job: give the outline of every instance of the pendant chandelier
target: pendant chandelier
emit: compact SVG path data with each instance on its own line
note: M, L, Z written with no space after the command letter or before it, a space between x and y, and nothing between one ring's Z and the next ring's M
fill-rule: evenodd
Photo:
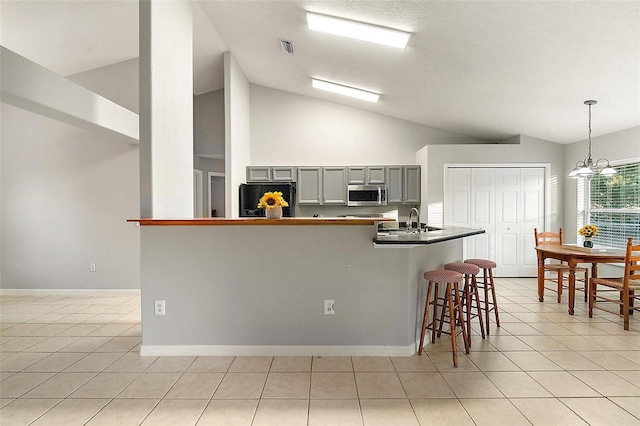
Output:
M599 159L594 163L591 157L591 106L598 102L594 100L587 100L583 103L589 107L589 120L588 153L588 157L576 163L576 167L569 173L568 177L577 179L580 178L585 178L589 179L597 172L604 176L612 176L616 174L616 170L611 167L608 160L604 158Z

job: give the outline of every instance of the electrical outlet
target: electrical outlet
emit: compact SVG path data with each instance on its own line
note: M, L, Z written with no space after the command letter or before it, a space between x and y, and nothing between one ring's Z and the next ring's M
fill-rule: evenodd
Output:
M334 300L332 299L330 300L324 300L324 314L327 315L334 315L335 313L334 304Z
M96 263L90 263L90 270L91 272L95 272L96 270Z
M154 303L155 309L155 315L160 315L164 316L166 312L165 309L165 300L155 300L155 305Z

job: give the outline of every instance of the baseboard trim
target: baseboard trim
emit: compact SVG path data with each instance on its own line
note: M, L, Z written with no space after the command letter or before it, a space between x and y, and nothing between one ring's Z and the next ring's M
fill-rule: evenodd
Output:
M0 288L0 295L22 296L21 295L27 296L32 295L98 295L102 296L109 295L140 295L141 289L14 289Z
M396 356L407 357L416 353L415 344L404 346L374 346L361 345L353 346L291 346L269 345L141 345L140 356Z

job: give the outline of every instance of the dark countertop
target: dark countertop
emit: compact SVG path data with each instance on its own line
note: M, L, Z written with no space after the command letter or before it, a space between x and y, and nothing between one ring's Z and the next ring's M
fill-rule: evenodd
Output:
M457 227L449 227L444 229L430 228L429 232L412 233L408 233L402 229L387 231L383 230L379 230L376 236L373 240L374 244L397 245L421 245L432 244L455 239L462 238L485 233L484 229Z

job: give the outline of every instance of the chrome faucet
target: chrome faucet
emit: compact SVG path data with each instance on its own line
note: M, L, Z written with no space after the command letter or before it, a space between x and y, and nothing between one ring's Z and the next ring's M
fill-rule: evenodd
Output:
M418 209L414 207L414 208L411 209L407 223L406 228L407 233L408 232L412 232L411 231L413 227L412 222L413 213L415 212L417 220L417 228L414 232L420 232L421 228L420 221L420 214Z

